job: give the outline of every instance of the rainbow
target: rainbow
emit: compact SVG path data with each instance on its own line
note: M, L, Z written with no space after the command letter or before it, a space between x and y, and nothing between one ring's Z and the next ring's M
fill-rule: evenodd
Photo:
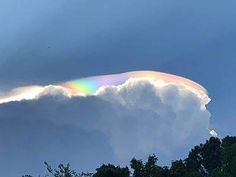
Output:
M206 95L207 93L206 89L199 84L193 81L186 78L170 74L160 72L150 71L131 71L133 72L128 72L117 74L106 75L96 76L79 79L73 80L62 84L62 86L69 90L73 95L81 95L79 94L88 95L93 95L100 87L105 86L117 86L122 84L131 78L138 79L150 79L163 81L165 83L170 83L182 85L195 91Z

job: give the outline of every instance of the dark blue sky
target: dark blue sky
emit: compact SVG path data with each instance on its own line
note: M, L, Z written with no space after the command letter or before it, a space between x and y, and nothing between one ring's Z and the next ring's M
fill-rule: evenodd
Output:
M43 0L39 1L33 0L0 0L0 90L7 90L19 86L35 84L50 84L86 76L122 72L134 70L155 70L174 74L186 77L198 82L207 89L212 100L208 106L212 116L211 124L218 132L221 138L226 135L235 135L236 114L235 110L236 102L236 84L235 80L236 70L236 20L235 1L231 0L226 1L214 0L205 1L201 0L195 1L184 0L180 2L173 0L97 0L63 0L53 1Z

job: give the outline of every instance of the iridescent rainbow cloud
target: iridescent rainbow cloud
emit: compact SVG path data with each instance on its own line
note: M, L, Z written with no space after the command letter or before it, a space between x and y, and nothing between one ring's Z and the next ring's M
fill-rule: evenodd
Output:
M208 96L207 92L202 86L195 82L191 80L178 76L160 72L150 71L134 71L118 74L105 75L83 78L79 79L70 81L56 85L40 86L28 86L16 88L8 92L1 94L0 92L0 104L9 102L14 101L28 100L37 99L41 96L47 94L52 94L61 93L68 96L68 97L80 95L82 96L93 95L99 95L99 90L107 86L118 86L122 85L131 79L141 79L148 80L154 84L158 87L164 87L162 86L173 84L177 86L182 86L186 89L190 90L191 92L195 94L202 99L205 105L211 100Z
M98 89L103 86L117 86L124 83L129 79L131 78L138 79L150 79L158 81L162 81L167 84L171 83L181 85L186 87L187 88L191 89L199 94L207 95L207 93L206 89L199 84L191 80L178 76L170 74L160 72L150 71L134 71L130 72L122 73L118 74L104 75L85 78L70 81L63 84L61 85L70 91L73 95L79 94L87 95L91 95L95 94Z

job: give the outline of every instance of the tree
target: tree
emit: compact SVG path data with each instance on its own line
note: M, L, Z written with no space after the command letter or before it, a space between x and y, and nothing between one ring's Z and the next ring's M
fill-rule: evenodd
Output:
M51 176L52 175L54 177L92 177L92 173L80 173L82 174L77 173L73 170L71 169L69 164L65 165L61 164L58 166L58 169L54 169L46 162L43 163L46 165L47 170ZM22 177L34 177L30 175L29 175L25 175ZM49 175L45 175L44 177L49 177Z
M188 156L185 160L186 164L186 167L190 170L195 171L199 171L201 168L202 160L203 160L201 155L202 145L202 144L199 146L195 146L190 152Z
M133 177L168 177L169 170L168 167L161 167L157 165L158 158L157 158L154 154L149 156L147 161L148 162L144 163L140 160L136 160L134 157L131 161L131 167L134 171L133 173Z
M170 169L170 176L173 177L186 177L187 173L187 169L183 161L181 160L176 160L178 161L173 161Z
M222 140L222 144L223 152L222 151L223 157L223 161L222 170L220 171L218 176L221 177L229 177L236 176L236 137L231 137L227 136Z
M116 167L116 166L110 164L106 165L103 165L95 170L98 171L92 176L95 177L129 177L130 172L128 168L129 167L122 168L119 166Z
M55 177L79 177L79 176L75 171L70 169L70 165L68 164L65 166L62 164L61 163L58 167L58 169L52 169L52 168L46 161L45 164L47 167L48 172L54 176Z
M144 172L143 176L146 177L155 177L157 174L158 173L157 166L156 164L158 159L155 155L152 155L148 157L148 161L145 163Z
M201 154L202 152L203 144L198 145L200 146L195 146L189 153L188 157L185 160L185 164L188 172L186 173L188 173L190 177L201 177L205 175L205 172L204 167L202 163L203 163L203 158Z
M144 164L143 164L142 160L138 160L134 158L131 160L131 161L130 165L133 170L134 170L133 173L133 177L143 177L144 168Z
M143 162L142 160L138 160L134 158L130 161L130 165L133 170L132 177L236 177L236 137L231 137L227 136L221 141L217 138L212 137L203 144L196 146L189 152L188 157L184 160L180 160L172 161L171 167L162 167L157 164L158 160L157 155L149 155L147 162ZM103 165L96 169L96 174L88 173L82 173L80 174L71 169L69 164L66 165L60 164L57 169L53 169L50 165L45 162L49 174L43 177L131 177L130 172L128 167L123 168L119 166L115 166L111 164ZM22 177L34 177L30 175L26 175Z
M219 170L219 169L222 165L222 156L221 141L217 138L212 137L202 146L201 153L200 153L202 157L202 164L206 173L206 176L212 177L215 172L214 171Z

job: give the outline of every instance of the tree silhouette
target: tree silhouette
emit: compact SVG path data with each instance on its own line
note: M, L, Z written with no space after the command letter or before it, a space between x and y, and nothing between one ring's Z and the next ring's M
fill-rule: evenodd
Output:
M218 171L219 169L222 165L222 156L221 141L217 138L211 137L203 146L201 152L201 154L203 158L202 164L206 170L206 176L213 176L211 175L215 172L213 171Z
M133 177L143 177L144 169L144 165L142 161L143 160L138 160L134 158L131 160L131 161L130 165L133 170L134 170L133 175Z
M52 177L92 177L92 173L82 173L80 174L71 169L69 164L65 165L62 164L58 165L58 169L54 169L46 162L43 163L46 165L47 170L49 174L48 174L43 177L50 177L52 174ZM34 177L30 175L23 175L25 176L21 176L24 177Z
M107 165L103 165L95 170L98 171L92 176L95 177L129 177L130 172L129 171L128 167L122 168L119 166L115 167L114 165L109 164Z
M236 137L231 137L227 136L222 140L223 156L223 163L222 168L219 174L219 177L232 177L236 176Z
M57 169L53 169L49 164L45 162L46 167L49 174L43 177L236 177L236 137L227 136L221 141L220 139L212 137L203 144L198 145L193 148L189 153L187 158L183 160L178 160L172 161L171 167L162 167L157 164L158 160L157 156L153 154L149 156L147 162L133 158L130 162L130 166L133 173L131 174L128 167L123 168L119 166L115 166L111 164L103 165L96 169L96 173L77 173L71 169L69 164L66 165L60 164ZM22 177L34 177L30 175L26 175Z

